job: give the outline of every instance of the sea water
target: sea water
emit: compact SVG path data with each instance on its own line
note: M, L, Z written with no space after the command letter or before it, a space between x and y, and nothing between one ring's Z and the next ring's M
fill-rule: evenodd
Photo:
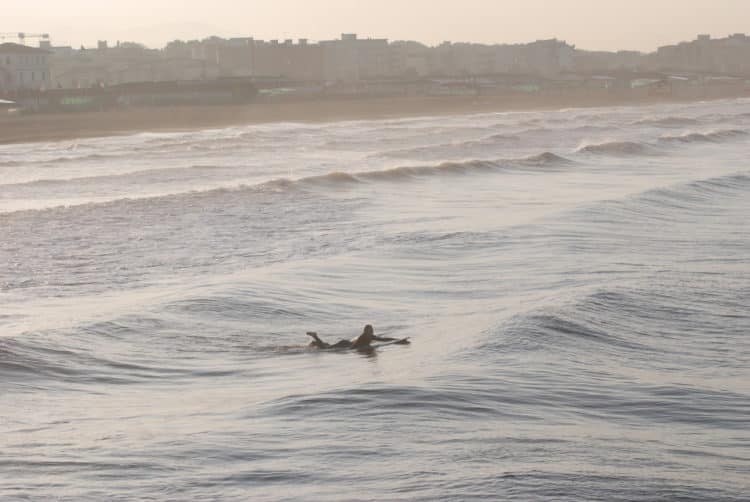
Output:
M5 500L571 500L748 500L750 486L750 100L707 103L450 116L312 124L284 123L176 133L156 133L0 147L0 499ZM381 336L411 337L412 346L389 345L370 353L318 351L307 347L306 331L315 330L327 341L356 337L369 322Z

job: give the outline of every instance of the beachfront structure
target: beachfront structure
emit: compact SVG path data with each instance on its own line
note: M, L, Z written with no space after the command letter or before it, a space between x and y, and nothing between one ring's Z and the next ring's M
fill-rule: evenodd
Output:
M416 42L404 41L391 43L383 38L361 38L354 34L342 34L340 38L312 43L306 39L262 41L247 37L227 39L212 37L199 41L173 41L160 51L150 50L136 44L122 44L112 47L102 41L96 49L68 52L55 52L53 74L55 84L66 88L148 81L211 79L221 77L251 77L261 82L270 81L357 84L358 82L421 77L457 77L518 74L545 76L554 76L573 69L575 47L555 39L515 45L487 45L446 42L434 48Z
M650 55L649 65L651 69L679 71L741 75L746 76L750 75L750 37L744 34L739 33L720 39L714 39L709 35L699 35L695 41L660 47L655 54Z
M261 78L277 78L298 81L324 81L323 64L323 50L320 44L309 43L307 39L300 39L296 44L291 40L280 41L276 40L269 41L253 40L249 48L250 76Z
M492 45L448 42L432 47L413 41L390 42L385 39L360 38L355 34L343 34L339 39L311 42L306 39L265 41L247 37L229 38L211 37L203 40L173 41L162 50L152 50L133 43L118 43L113 46L101 40L96 49L80 50L52 47L52 87L80 88L138 82L205 80L228 77L254 79L260 84L288 87L290 83L327 88L340 83L355 89L378 82L422 78L480 78L490 76L518 76L556 80L569 80L571 72L585 77L614 73L623 79L629 73L679 72L700 75L721 74L738 77L750 77L750 37L740 34L717 40L704 34L694 41L663 47L651 54L629 51L584 51L559 39L540 40L525 44ZM23 75L27 79L41 75L35 72ZM6 69L5 82L11 80Z
M49 52L45 50L14 43L1 43L0 48L0 91L35 90L41 90L50 88L50 75Z
M196 43L191 43L191 57L201 60L214 62L219 65L224 76L249 76L261 78L272 78L296 81L311 81L350 82L390 75L389 58L389 45L387 39L359 39L356 34L343 34L340 39L311 43L306 39L299 39L297 43L290 39L265 41L249 38L228 40L213 38Z
M339 40L320 42L323 48L325 81L340 81L349 82L391 76L391 68L389 64L389 45L387 39L361 39L355 34L343 34Z
M174 41L164 49L164 57L183 57L218 65L222 77L253 77L261 79L274 79L311 82L351 82L393 75L388 39L359 39L356 34L343 34L340 39L313 43L306 39L299 39L296 43L292 39L263 41L250 38L239 38L225 39L213 37L200 41Z

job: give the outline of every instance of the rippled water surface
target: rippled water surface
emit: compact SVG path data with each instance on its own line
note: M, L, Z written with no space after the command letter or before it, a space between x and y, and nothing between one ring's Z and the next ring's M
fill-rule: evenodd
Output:
M184 133L135 135L57 143L1 146L0 156L0 500L494 500L748 500L750 482L750 100L692 104L315 124L273 124ZM356 336L367 322L383 335L412 338L412 346L387 345L369 354L308 349L305 331L316 330L329 341Z

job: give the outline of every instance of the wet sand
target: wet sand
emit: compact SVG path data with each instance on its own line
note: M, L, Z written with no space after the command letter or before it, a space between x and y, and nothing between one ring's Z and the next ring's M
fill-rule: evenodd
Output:
M420 116L565 108L649 104L665 102L690 101L666 96L621 97L609 95L579 95L447 97L400 97L314 100L276 103L261 102L243 105L161 107L149 108L137 108L99 112L47 114L16 116L0 116L0 143L42 142L143 132L195 130L245 124L279 122L311 122L345 120L358 120Z

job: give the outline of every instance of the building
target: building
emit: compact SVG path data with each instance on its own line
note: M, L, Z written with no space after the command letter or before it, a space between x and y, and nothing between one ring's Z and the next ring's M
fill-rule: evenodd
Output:
M4 91L27 90L41 90L50 88L49 51L13 43L2 43L0 47L0 90Z
M640 52L634 51L620 51L616 52L596 51L589 51L577 50L573 57L573 66L576 72L590 75L609 72L636 72L646 65L646 56Z
M655 54L650 55L649 60L650 69L660 71L673 71L699 73L730 74L746 76L750 75L750 37L743 34L735 34L722 39L713 39L708 35L699 35L695 41L660 47Z
M286 40L281 44L277 39L269 42L255 40L251 47L251 56L252 76L260 78L273 78L285 80L308 81L323 81L323 48L318 44L310 44L307 39L300 39L296 45L292 40Z
M565 83L569 87L586 81L585 77L606 75L621 80L633 73L652 73L721 75L746 78L750 75L750 37L738 33L720 40L702 34L694 41L661 48L651 55L632 51L584 51L559 39L539 40L530 43L493 45L446 42L434 47L411 41L390 42L386 39L361 38L354 34L342 34L339 39L316 42L305 39L264 41L248 37L229 38L211 37L202 40L174 41L161 50L153 50L136 43L122 42L112 45L103 40L91 49L52 46L45 40L47 52L13 44L3 46L26 53L6 59L14 61L13 67L0 59L0 82L5 88L34 85L39 88L89 88L140 82L211 80L222 78L253 79L264 87L333 89L339 84L352 91L361 92L390 85L391 81L399 79L410 84L418 80L441 78L460 79L461 85L482 86L481 79L508 82L507 77L523 77L520 84L515 78L513 86L540 79ZM46 69L26 67L19 71L16 61L44 62L48 53L53 78ZM609 81L589 80L596 86Z
M161 80L162 66L163 57L160 51L148 49L138 44L128 42L120 43L112 47L105 41L100 41L96 49L69 50L68 48L52 48L51 66L52 72L52 88L83 88L121 84L125 83ZM166 79L173 80L170 75Z
M359 39L356 34L343 34L339 40L324 41L320 42L322 49L323 73L325 80L331 82L354 82L362 80L387 77L392 74L391 55L388 40L384 39Z
M398 41L390 44L390 73L395 77L405 77L409 78L424 77L433 73L432 64L433 57L431 49L427 46L418 42L412 41Z
M531 74L549 77L554 76L565 71L570 71L573 67L573 60L575 52L575 47L557 39L551 39L547 40L539 40L535 42L524 45L526 67L526 71Z
M326 81L332 82L339 81L347 82L358 81L360 77L357 53L357 39L356 35L342 35L341 40L324 41L320 42L323 49L324 77Z

